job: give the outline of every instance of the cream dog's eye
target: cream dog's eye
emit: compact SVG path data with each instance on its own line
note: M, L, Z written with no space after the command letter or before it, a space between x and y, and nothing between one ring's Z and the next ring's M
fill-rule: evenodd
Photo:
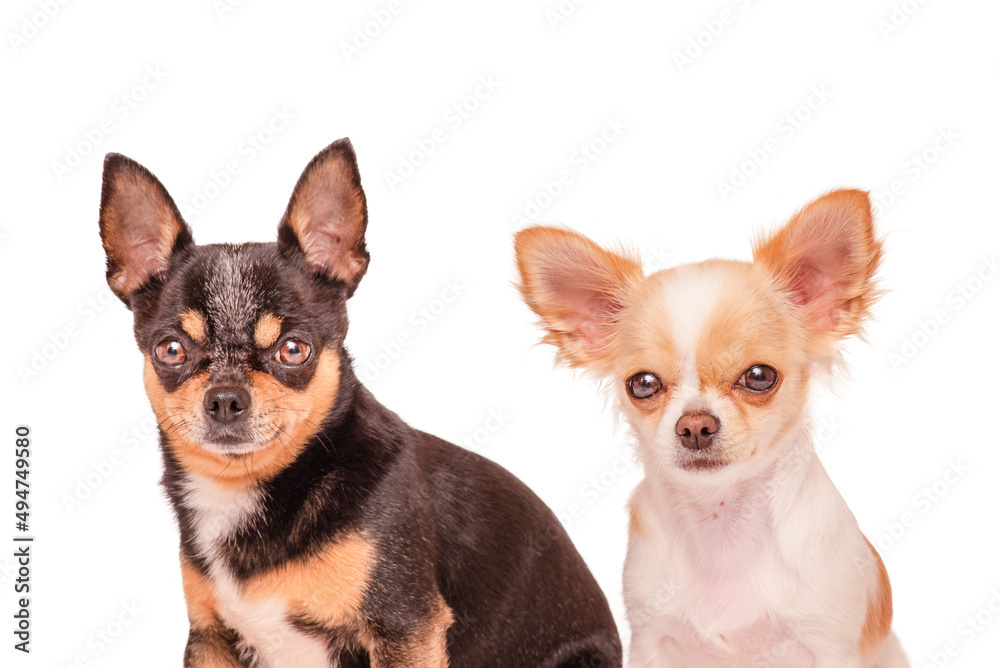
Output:
M759 364L751 367L743 373L738 382L749 390L755 392L764 392L774 387L778 379L777 371L773 367L766 365Z
M637 399L647 399L656 395L662 388L662 383L656 375L650 372L638 372L629 377L626 381L626 386L630 394Z

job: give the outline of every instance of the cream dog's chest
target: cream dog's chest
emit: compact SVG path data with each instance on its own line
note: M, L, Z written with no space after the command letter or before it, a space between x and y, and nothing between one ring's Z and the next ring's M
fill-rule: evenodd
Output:
M799 668L812 665L812 655L786 620L794 619L799 603L789 585L789 573L766 513L737 512L724 504L708 513L709 521L694 538L668 523L641 522L641 530L631 534L624 576L624 593L634 640L654 655L672 657L676 665L737 668L761 666ZM638 511L644 511L645 500L639 494ZM646 509L646 518L657 516Z
M723 633L704 635L682 622L673 623L663 629L658 641L658 650L661 656L670 658L676 665L695 666L702 668L758 668L762 666L769 668L802 668L814 665L815 655L799 641L794 631L784 624L768 620L760 620L748 626Z

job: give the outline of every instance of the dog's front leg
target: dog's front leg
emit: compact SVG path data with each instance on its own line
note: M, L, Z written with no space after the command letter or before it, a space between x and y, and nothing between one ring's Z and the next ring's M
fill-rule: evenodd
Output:
M401 641L380 643L379 647L371 652L371 668L448 668L449 664L446 643L446 636L445 631L435 632L433 636L421 638L409 638Z
M425 616L421 622L413 628L405 629L395 629L390 635L391 639L379 639L369 650L371 657L371 668L448 668L449 664L447 648L447 632L454 620L452 610L439 595L431 607L434 612Z
M631 639L628 664L630 668L672 668L693 665L691 656L680 643L670 636L664 634L663 629L649 628L639 630L633 634Z
M189 635L184 657L184 668L246 668L246 664L240 662L237 656L233 639L226 636L222 629L202 629L192 626Z
M184 591L191 626L184 657L184 668L247 668L239 659L236 648L238 638L236 633L225 626L219 618L216 603L215 591L210 580L187 557L181 555L181 567Z
M630 668L665 668L671 664L667 663L668 659L662 656L660 652L654 649L646 648L640 648L635 646L635 640L633 637L633 645L629 652L629 664Z
M818 651L814 649L813 652L816 657L814 665L815 668L868 668L868 664L862 657L859 651L854 649L847 649L825 648Z

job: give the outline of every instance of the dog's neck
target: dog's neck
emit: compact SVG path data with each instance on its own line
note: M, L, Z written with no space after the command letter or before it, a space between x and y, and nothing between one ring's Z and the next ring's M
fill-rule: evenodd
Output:
M814 476L819 463L812 441L811 429L808 421L802 419L781 443L776 443L760 460L742 464L739 470L700 473L696 476L647 467L647 486L658 507L663 508L659 518L671 525L672 529L685 528L699 533L714 526L727 527L725 520L746 528L764 523L773 526L777 512L806 493L808 479Z
M293 533L322 532L331 535L354 522L396 458L401 457L408 446L408 429L396 415L384 407L360 384L356 383L342 413L334 412L293 462L273 477L242 486L222 485L215 479L190 475L180 467L167 448L163 448L165 464L163 483L178 518L184 553L195 561L211 553L209 548L222 546L226 549L214 555L225 559L230 569L237 574L249 573L263 562L275 563L300 556L303 543L292 539ZM328 512L320 516L301 512L313 499L321 497ZM249 522L253 522L253 530L240 535L239 550L226 538Z

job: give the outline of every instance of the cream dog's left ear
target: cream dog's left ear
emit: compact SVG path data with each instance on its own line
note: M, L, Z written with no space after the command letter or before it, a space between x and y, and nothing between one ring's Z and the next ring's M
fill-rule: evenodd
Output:
M801 312L814 337L828 345L851 335L860 334L871 307L881 294L875 283L875 275L882 259L883 245L875 234L868 192L860 190L836 190L810 203L801 210L782 228L754 244L754 261L770 270L785 288L791 301Z

